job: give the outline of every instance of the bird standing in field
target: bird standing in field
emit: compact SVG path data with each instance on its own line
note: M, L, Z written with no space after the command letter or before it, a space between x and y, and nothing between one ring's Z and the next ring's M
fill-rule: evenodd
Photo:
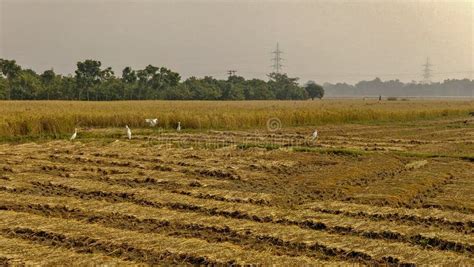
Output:
M152 119L145 119L146 122L152 127L156 126L158 122L158 119L156 118Z
M178 122L177 131L181 131L181 126L180 122Z
M75 139L76 139L77 135L77 128L75 128L75 131L71 137L70 140L71 141Z
M127 136L129 140L131 139L132 135L130 128L129 129L128 125L126 125L127 132Z
M318 131L316 130L315 129L312 135L312 141L313 141L317 140L318 136Z

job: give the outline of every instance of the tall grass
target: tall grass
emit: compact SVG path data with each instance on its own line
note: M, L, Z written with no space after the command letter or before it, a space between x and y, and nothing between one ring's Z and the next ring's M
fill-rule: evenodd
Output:
M109 102L41 101L0 101L0 137L29 136L58 136L71 133L75 127L88 128L123 127L126 123L132 127L146 127L144 118L159 118L159 127L174 128L179 120L185 129L251 129L256 128L265 129L267 120L272 117L279 117L284 127L303 126L344 123L365 123L395 121L407 121L445 117L463 116L474 109L474 101L446 100L421 100L397 102L393 101L385 102L354 100L324 100L322 101L167 101L131 101Z

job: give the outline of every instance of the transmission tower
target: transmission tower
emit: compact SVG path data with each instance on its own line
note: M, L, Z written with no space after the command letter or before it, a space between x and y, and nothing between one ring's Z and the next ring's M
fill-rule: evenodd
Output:
M274 70L274 72L279 73L283 65L282 66L281 61L284 59L280 57L283 52L279 49L279 45L277 42L276 50L272 52L274 54L274 58L273 56L272 60L274 63L272 66Z
M424 67L423 72L423 80L422 82L427 84L431 83L431 78L432 76L431 71L432 71L431 67L433 66L430 62L429 58L427 58L426 61L427 62L423 65L422 66Z

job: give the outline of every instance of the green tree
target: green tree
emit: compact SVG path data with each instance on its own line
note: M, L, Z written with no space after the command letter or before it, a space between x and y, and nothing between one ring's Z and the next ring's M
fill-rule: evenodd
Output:
M130 67L125 67L122 72L122 76L121 80L124 85L122 88L122 99L132 99L132 96L133 92L137 85L137 81L138 79L136 71L134 70Z
M71 100L75 99L76 97L77 90L78 92L76 78L71 75L67 75L69 76L60 76L58 80L58 89L59 87L58 94L58 99Z
M165 89L163 95L163 99L172 100L189 100L193 98L193 96L191 92L188 88L186 84L183 83L176 86Z
M324 95L324 90L322 86L317 84L313 81L308 81L305 86L305 89L309 97L313 100L315 99L313 98L317 98L321 99Z
M100 71L100 80L103 81L104 81L115 78L114 72L111 67L107 67L106 69Z
M138 83L137 90L136 94L138 98L138 100L141 100L143 95L145 99L149 98L149 94L153 83L156 83L156 79L152 82L153 77L157 75L159 68L152 65L147 65L144 70L139 70L137 71Z
M7 80L0 75L0 99L6 99L7 97L7 89L8 83L7 85Z
M77 69L75 72L76 76L75 76L77 84L79 91L78 96L79 101L83 92L85 91L87 100L91 100L89 94L92 87L100 83L101 79L101 62L94 60L86 60L83 62L77 62Z
M11 98L14 99L29 100L38 99L38 97L43 90L43 86L39 76L35 72L31 70L22 70L18 75L10 84L11 88Z
M125 83L120 79L115 77L112 77L105 80L98 85L97 88L98 93L97 100L102 100L106 101L113 100L118 100L122 99L123 89L128 85Z
M51 93L55 86L54 85L56 79L56 75L54 71L51 69L52 70L47 70L43 72L40 76L41 82L42 80L44 90L43 90L46 95L41 97L44 99L45 98L50 101L50 97Z
M244 91L245 99L250 100L268 100L275 99L275 95L274 94L265 81L258 79L253 79L251 80L247 80L245 83L244 88L245 86Z
M192 99L197 100L215 100L220 99L222 93L219 87L219 82L210 76L206 76L202 79L198 79L194 77L188 78L184 83L187 88L188 88L192 95Z
M52 70L47 70L43 72L40 76L43 83L47 84L52 82L56 76L55 71L51 69Z
M0 73L4 75L7 79L7 83L5 91L6 99L11 99L12 84L14 79L16 79L19 75L21 71L21 66L17 65L15 60L12 60L0 59Z
M137 80L137 76L135 71L130 67L125 67L122 72L122 81L126 83L132 84L136 82Z
M117 79L116 78L113 71L111 67L108 67L100 71L99 76L99 82L92 87L94 91L95 95L95 99L96 101L103 100L108 100L110 95L111 94L113 93L109 91L113 89L110 85L109 81L113 80Z
M7 79L11 80L15 78L20 74L21 68L19 65L17 65L15 60L12 60L0 59L0 69L1 73L7 77Z
M226 83L226 84L222 97L223 100L244 100L245 98L244 90L244 86L241 84Z
M299 78L289 78L286 74L274 73L270 73L268 76L270 79L268 83L269 86L274 93L277 99L282 100L301 100L307 98L307 94L305 90L299 86L297 82Z
M226 100L243 100L245 99L244 88L245 79L240 76L230 75L227 81L223 81L222 80L220 88L221 87L222 94L221 99Z
M160 98L164 98L164 91L170 88L174 87L178 85L181 77L178 73L171 71L171 70L164 67L160 67L158 72L155 72L150 81L150 86L152 90L150 97L155 99Z

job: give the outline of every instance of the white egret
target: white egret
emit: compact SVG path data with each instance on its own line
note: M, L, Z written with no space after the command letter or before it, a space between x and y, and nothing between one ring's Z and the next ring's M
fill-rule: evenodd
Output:
M130 140L132 136L132 134L130 129L127 124L126 126L128 139Z
M145 119L146 122L152 127L156 126L158 122L158 119L156 118L152 119Z
M181 126L180 122L178 122L177 131L181 131Z
M77 135L77 128L75 128L75 132L73 134L70 139L71 141L75 139L76 139Z
M315 129L312 135L312 141L315 141L318 137L318 131L316 130Z

